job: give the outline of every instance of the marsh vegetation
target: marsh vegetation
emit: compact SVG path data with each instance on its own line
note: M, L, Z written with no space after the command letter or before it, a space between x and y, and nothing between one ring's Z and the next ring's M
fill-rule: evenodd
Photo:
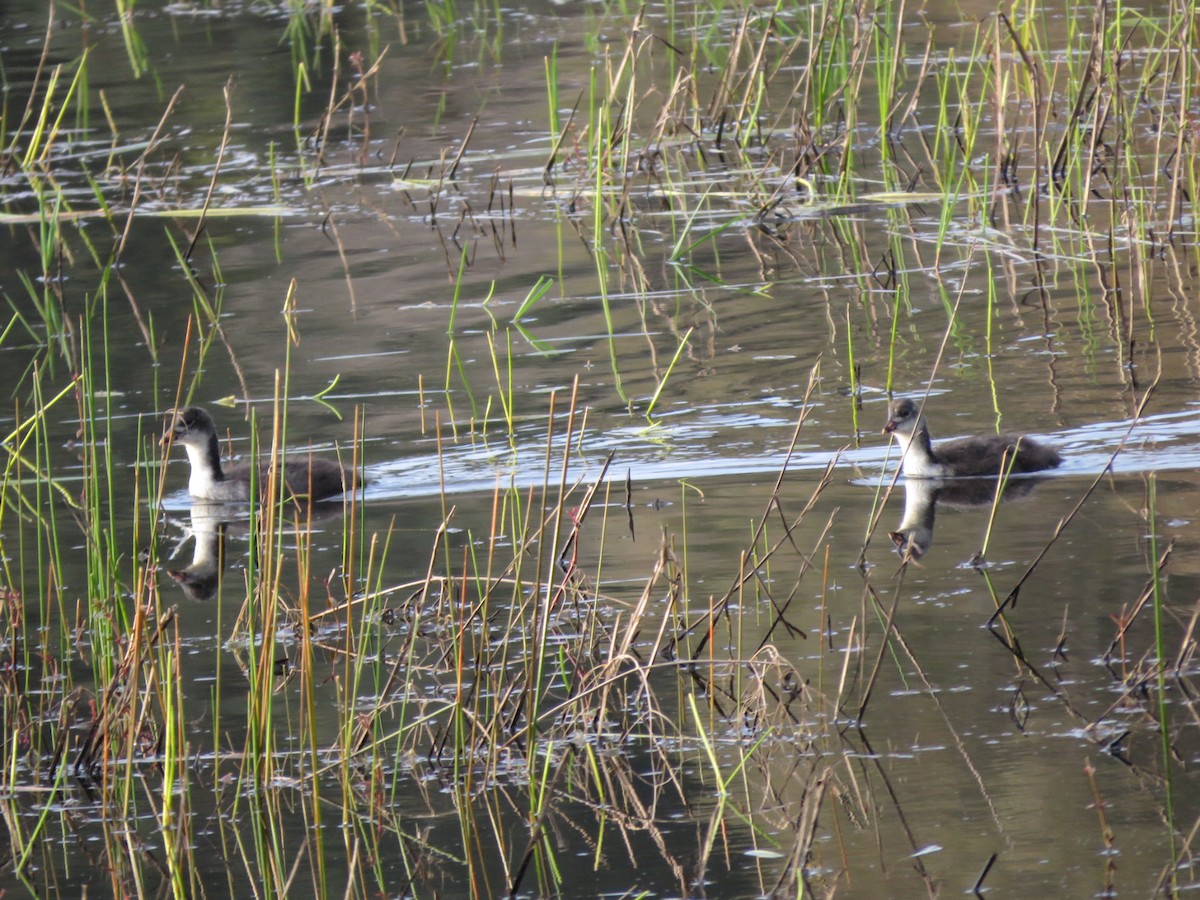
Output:
M0 486L0 889L15 896L908 896L989 889L1027 896L1176 893L1192 885L1200 803L1195 672L1200 491L1200 247L1196 211L1200 26L1192 3L951 5L533 4L354 2L16 3L0 9L0 379L4 474ZM943 434L1032 432L1064 456L1053 475L969 486L898 481L883 425L890 395L922 401ZM267 462L253 503L193 503L183 461L159 443L170 408L213 411L226 456ZM309 505L279 487L283 461L327 456L366 477L340 499Z

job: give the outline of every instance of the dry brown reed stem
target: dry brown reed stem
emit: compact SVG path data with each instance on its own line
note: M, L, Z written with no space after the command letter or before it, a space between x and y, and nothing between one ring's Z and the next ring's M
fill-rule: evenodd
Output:
M806 35L808 39L807 56L814 61L818 59L820 48L832 44L844 27L844 18L838 15L832 6L822 4L810 7L810 26L812 16L821 14L821 22L815 26L799 29L800 34L787 54L787 58L794 58L794 54L801 51L800 46ZM812 107L812 94L816 75L822 72L823 67L818 65L806 65L799 76L791 96L801 95L792 105L800 117L797 128L812 144L814 137L807 113ZM826 98L826 108L823 113L832 108L844 91L847 80L837 85L830 96ZM822 116L827 121L832 117Z
M1105 849L1111 851L1115 843L1115 836L1105 814L1106 805L1101 794L1096 778L1096 769L1092 766L1090 759L1085 761L1084 773L1088 780L1093 799L1093 807L1096 812ZM1111 854L1106 854L1109 858L1111 866Z
M820 359L810 369L808 384L801 405L801 411L786 453L760 521L750 542L750 546L756 546L760 541L772 508L779 509L782 515L781 489L788 465L793 455L804 423L811 409L810 398L817 387ZM715 603L710 604L710 609L688 627L675 635L673 642L677 643L703 627L706 633L692 653L692 659L698 659L709 639L717 619L726 613L729 603L737 594L745 583L756 576L753 570L748 571L744 555L743 562L737 576L724 595ZM793 544L791 534L807 513L813 508L818 497L831 482L834 469L840 454L836 454L830 461L804 508L789 528L785 522L785 535L761 557L757 558L756 565L761 565L772 557L774 553L785 541ZM811 567L811 560L804 557L804 571Z
M529 825L526 849L509 883L509 898L515 898L519 891L526 872L533 859L539 843L544 838L546 817L557 807L549 802L543 802ZM556 767L548 782L540 785L542 794L547 798L553 796L562 777L576 752L575 744L568 744L566 751Z
M531 749L536 737L534 727L544 688L544 666L549 634L551 608L550 585L553 576L546 568L547 561L557 560L557 538L560 525L564 491L560 490L560 502L556 504L551 517L554 524L550 535L551 551L547 560L545 538L537 542L537 552L531 597L533 649L534 659L533 670L526 670L526 685L522 700L527 700L525 736ZM546 508L552 462L555 409L558 391L552 391L550 397L541 491L538 509ZM564 447L570 447L570 433L564 441ZM543 577L545 577L545 602L543 603ZM569 455L565 453L564 464Z
M477 114L473 119L444 177L449 180L454 180L459 165L466 152L472 137L478 124L479 118Z
M742 663L753 677L746 683L749 688L736 697L739 719L743 722L753 722L756 726L769 724L775 712L779 713L785 725L792 727L805 724L805 720L793 709L793 705L802 706L801 712L807 712L816 693L793 666L774 645L768 644L759 649Z
M874 769L885 787L898 821L913 851L909 858L917 872L925 883L927 894L931 899L942 896L939 886L923 863L920 843L910 827L902 804L884 763L887 754L875 751L866 733L859 729L858 734L863 742L867 764Z
M888 112L885 128L886 134L894 134L903 128L904 124L916 111L924 84L928 76L933 53L934 32L931 30L927 37L926 47L922 56L921 65L907 98L903 113L897 117L897 111L905 98L899 96ZM903 46L903 40L895 39L895 56L893 63L895 70L899 71L899 55ZM922 133L921 138L924 145L928 146Z
M141 335L143 344L151 360L156 366L159 361L157 343L153 338L150 328L144 317L139 303L129 283L125 278L120 269L109 269L124 294L129 305L133 319Z
M1021 588L1032 575L1045 556L1109 472L1117 457L1122 451L1143 413L1157 386L1162 374L1161 360L1154 381L1147 389L1143 395L1125 433L1103 469L1096 477L1069 514L1059 520L1051 537L1012 588L1007 596L988 621L988 627L993 628L996 621L1007 607L1015 607Z
M1196 632L1198 624L1200 624L1200 601L1197 601L1193 607L1192 615L1189 619L1183 636L1180 641L1179 650L1170 668L1180 677L1184 677L1184 673L1192 670L1192 666L1197 650ZM1197 712L1193 704L1187 704L1188 712L1195 717ZM1196 696L1197 692L1189 686L1189 692L1190 696Z
M319 135L316 151L314 177L319 177L320 171L324 166L328 137L334 114L338 107L337 95L341 61L341 49L340 32L335 27L332 57L333 64L330 79L329 98L318 127Z
M884 645L890 640L889 633L900 647L923 685L927 695L937 710L954 742L957 751L976 783L998 830L1003 831L1001 816L992 800L981 773L972 760L971 754L941 701L940 697L924 671L895 621L895 615L900 585L898 581L896 596L887 612L887 623L884 633ZM867 683L867 690L860 705L857 716L860 725L865 716L866 708L884 653L883 645ZM878 611L882 611L882 605L875 591L867 584L867 591Z
M1081 130L1088 134L1088 156L1081 164L1083 179L1079 200L1080 207L1085 206L1092 195L1092 177L1102 171L1096 160L1097 151L1105 147L1105 137L1114 100L1112 90L1120 91L1119 78L1110 81L1101 76L1107 32L1107 3L1096 3L1093 36L1089 59L1084 67L1075 108L1066 124L1066 130L1052 171L1060 178L1065 175L1068 144ZM1125 48L1117 50L1114 62L1118 70L1120 54ZM1095 90L1089 94L1090 81L1097 81ZM1117 148L1124 146L1124 141L1120 139L1114 143ZM1108 182L1112 186L1113 174L1108 172ZM1121 165L1120 161L1113 160L1114 168ZM1081 103L1087 94L1086 107Z
M320 168L320 160L324 158L324 150L334 114L347 105L353 106L356 95L362 94L359 105L366 109L368 96L366 86L379 72L382 64L388 53L389 47L383 47L370 67L361 71L361 61L357 62L353 83L335 100L337 90L341 51L340 34L335 26L335 37L333 55L335 59L335 66L331 86L330 97L322 116L320 132L320 149L318 169ZM394 151L389 166L396 159ZM360 153L359 165L363 165L363 158ZM368 142L365 136L363 153Z
M691 663L647 663L635 648L621 656L616 647L622 636L623 622L619 619L607 630L609 642L603 651L602 662L590 669L581 668L578 672L579 682L569 696L542 711L540 718L543 722L570 721L577 724L570 727L575 730L586 727L603 737L608 726L601 713L614 709L611 698L616 688L631 677L637 677L641 686L637 692L648 702L653 698L652 688L647 680L652 667L684 669L691 667ZM674 724L656 705L645 712L646 720L643 724L662 720L668 727ZM663 774L674 777L674 767L668 767ZM629 620L634 628L638 621L632 615ZM598 700L590 705L585 701ZM622 740L628 735L622 732Z
M1047 676L1027 658L1007 618L1001 616L1000 621L1005 629L1005 637L997 633L991 621L992 633L1013 656L1024 672L1028 674L1061 702L1064 708L1082 727L1088 739L1101 746L1107 745L1111 739L1095 730L1098 723L1105 721L1115 710L1126 708L1131 697L1137 696L1145 687L1148 676L1135 678L1129 672L1113 674L1127 684L1125 691L1104 710L1098 714L1086 714L1075 707L1059 680ZM1161 661L1150 659L1151 650L1139 662L1138 668L1148 672L1153 668L1161 668ZM1157 728L1157 720L1146 714L1147 720ZM1119 627L1123 633L1127 625L1122 621ZM1165 568L1167 559L1160 559L1160 565ZM1060 635L1059 647L1063 640Z
M129 204L125 226L120 239L112 255L112 268L116 268L115 264L121 259L127 241L131 232L142 190L147 160L150 154L157 149L168 118L172 113L176 104L186 87L180 86L171 97L151 136L137 162L137 172L134 178L134 192Z
M609 666L618 665L622 662L632 660L636 658L632 651L636 640L639 635L657 585L663 573L667 569L670 553L665 527L660 537L659 549L651 575L647 579L640 597L625 623L621 623L620 616L614 624L613 631L614 641L608 652ZM673 585L669 592L671 599L667 606L668 615L663 618L663 627L659 632L653 650L649 655L651 659L657 656L660 647L664 629L671 610L675 609L678 602L677 585Z
M226 351L242 392L243 400L248 406L251 402L251 395L243 366L226 334L219 318L211 304L208 291L201 283L189 264L181 260L184 277L209 319L208 326L217 337ZM208 350L210 339L201 336L199 353L202 361ZM285 301L285 312L289 302L294 307L295 278L289 286L288 297ZM205 334L198 311L195 315L198 333ZM181 386L177 389L175 406L180 407ZM180 356L182 361L186 362L186 352ZM198 374L193 381L193 389L199 378Z
M630 770L629 757L611 756L605 759L602 766L593 754L589 760L596 781L600 801L590 803L586 797L580 801L589 804L606 824L610 823L616 827L630 860L638 859L633 834L644 834L648 836L670 873L681 885L680 896L688 896L687 886L692 883L687 879L684 864L668 842L660 824L659 805L663 795L657 784L648 794L643 781ZM685 807L689 806L687 796L679 796L679 800ZM667 763L662 768L669 772L675 767Z
M800 812L793 827L793 842L773 887L767 897L782 897L794 895L797 881L803 877L816 836L819 813L822 809L832 771L829 767L815 767L810 767Z
M19 135L32 117L34 104L46 65L49 58L57 20L56 0L48 0L46 8L47 22L43 44L30 84L25 108L12 130L13 136Z
M1195 166L1195 157L1188 158L1188 134L1195 134L1189 123L1189 112L1183 104L1167 103L1164 96L1162 104L1164 108L1176 107L1175 136L1174 146L1167 158L1170 163L1170 185L1167 205L1169 224L1165 239L1169 244L1174 236L1177 224L1182 218L1184 197L1186 196L1185 175L1184 165ZM1163 158L1159 144L1168 129L1159 127L1155 134L1156 146L1155 159ZM1173 79L1164 79L1162 87L1164 95L1171 90L1171 85L1179 83ZM1187 54L1179 54L1180 58L1175 62L1176 66L1182 67ZM1181 45L1186 47L1189 43L1185 38ZM1195 18L1195 8L1192 12L1193 22Z
M131 715L139 695L138 677L148 656L174 621L174 611L169 612L159 620L150 633L147 604L138 603L125 651L114 675L104 690L96 715L76 754L73 766L76 775L100 775L105 794L114 786L111 780L112 752L117 749L115 741L125 741L122 761L131 766L135 755L135 741L146 712L141 716ZM152 680L155 671L146 673Z
M1161 575L1165 574L1175 545L1175 539L1172 538L1157 560L1154 568L1156 573L1149 576L1133 606L1132 610L1121 616L1117 633L1106 649L1100 656L1104 659L1109 659L1119 645L1123 645L1128 631L1144 608L1154 598L1155 590L1155 585ZM1149 523L1149 528L1154 528L1154 523ZM1162 667L1162 660L1157 664Z
M434 571L441 549L439 545L447 532L449 522L455 511L453 506L438 528L431 545L425 578L418 582L411 582L398 588L420 587L407 598L410 605L407 614L414 624L407 633L398 651L378 696L379 700L371 716L362 716L356 729L356 737L350 741L351 751L357 753L367 748L375 719L385 710L384 699L391 697L409 674L415 643L419 633L418 626L427 600L435 594L444 596L452 592L452 576L434 576ZM376 598L396 589L388 589L363 600ZM321 617L325 613L318 613L309 622ZM343 608L353 607L353 603L346 603Z
M854 716L860 721L864 718L885 656L890 648L890 636L894 633L899 640L901 636L894 623L903 582L907 569L907 563L902 563L893 593L891 604L886 610L882 640L873 665L862 688L858 707ZM884 606L870 582L864 579L863 589L874 605L877 612L884 612Z
M424 578L398 584L348 598L334 606L312 613L307 620L312 624L327 617L334 616L349 612L358 606L371 603L383 598L405 591L411 592L407 599L410 601L423 594L441 593L449 589L449 580L444 576L434 575L430 570ZM435 532L439 540L442 530L448 523L443 523ZM435 560L430 560L431 567Z
M566 551L558 549L562 528L563 500L568 494L568 475L571 456L570 451L578 407L579 376L577 372L572 379L572 387L568 405L566 427L563 438L563 450L558 487L558 501L555 506L553 529L551 533L551 554L550 559L561 566ZM585 504L574 518L568 541L574 542L600 482L598 479L585 493ZM569 570L564 566L563 577L555 594L549 600L546 612L552 612L557 606L565 592L572 586L572 579L576 573L574 565ZM546 459L548 476L551 461L553 430L550 426L547 436ZM551 425L553 420L554 391L551 395ZM602 470L601 479L608 468L608 463L612 457L611 453ZM551 585L548 572L547 589ZM543 571L539 563L539 574Z
M332 208L325 217L322 223L322 231L334 243L343 271L343 275L350 302L351 315L357 315L357 298L355 284L345 246L340 234ZM326 225L332 233L332 237L326 230Z
M864 95L864 85L866 81L870 55L874 49L870 29L863 27L864 23L863 16L854 16L854 35L852 42L851 58L847 66L847 75L845 80L834 93L848 93L855 98ZM842 148L840 156L838 174L843 188L854 174L852 168L855 155L855 129L851 127L844 127L840 143ZM857 102L853 100L845 107L851 111L857 109ZM843 119L846 114L846 108L838 111Z
M1044 100L1046 89L1045 78L1040 66L1029 54L1007 15L999 11L998 16L1023 63L1028 73L1034 101L1035 125L1035 133L1033 145L1040 154L1043 144L1042 135L1045 133L1047 118L1051 111ZM1041 173L1041 162L1037 161L1036 170ZM1037 223L1035 219L1034 225L1036 242ZM1082 100L1083 92L1081 91L1077 99ZM1037 184L1041 183L1040 177Z
M748 122L747 117L757 95L756 76L761 74L763 90L768 86L771 79L764 63L766 52L773 42L774 32L774 15L772 14L767 21L753 59L740 76L740 85L746 85L740 92L740 104L735 116L736 120L747 128L755 127L757 123ZM747 137L739 142L744 148L748 142Z
M510 684L498 709L509 707L507 698L518 692L516 705L533 704L527 710L525 727L512 733L507 742L531 738L530 730L544 717L539 715L541 666L545 659L552 613L567 592L574 589L575 568L568 566L556 588L552 585L546 563L552 559L557 563L566 552L558 553L557 534L561 531L563 505L578 485L567 486L568 460L564 458L558 489L560 499L541 518L537 527L514 540L517 548L513 558L501 573L488 576L480 597L463 615L439 663L445 665L452 648L462 646L470 628L490 601L495 589L502 584L517 586L525 582L509 577L519 571L519 563L525 548L537 542L539 551L534 584L517 611L518 620L532 607L531 633L535 642L536 670L526 672L526 677ZM575 514L575 528L582 524L608 469L607 461L597 481L585 494L583 502ZM483 664L489 671L504 662L498 658L508 653L507 642L502 642L489 652ZM569 449L574 423L577 400L572 392L564 446ZM500 723L479 723L479 733L494 741L498 740ZM547 438L547 456L544 469L543 490L549 485L550 451L553 445L553 428ZM545 553L547 527L551 529L550 554ZM477 678L472 687L472 695L483 686ZM531 509L526 511L525 521L529 523L533 497L530 493ZM465 709L469 697L463 696L460 708ZM447 729L439 740L444 742L450 735ZM465 561L462 570L465 578L468 570ZM554 421L553 395L550 416ZM544 496L540 509L548 506ZM542 577L548 578L543 586Z
M695 90L695 79L691 70L681 65L675 74L674 79L665 99L660 107L657 119L648 132L645 142L646 152L652 152L655 148L660 147L665 139L667 126L675 121L690 132L694 139L697 133L686 124L681 114L676 113L677 98L687 95L688 89Z
M1067 172L1071 143L1077 134L1079 124L1095 101L1097 95L1090 90L1101 65L1104 48L1102 44L1104 31L1094 26L1088 59L1081 68L1081 77L1071 110L1068 114L1064 123L1063 136L1050 162L1049 171L1055 183L1061 183ZM1001 20L1008 29L1027 67L1041 75L1040 71L1029 59L1016 36L1008 19L1001 13ZM1042 147L1041 137L1045 122L1040 115L1041 107L1039 100L1037 107L1039 114L1035 122L1035 147ZM1097 16L1102 16L1106 4L1096 3ZM1094 24L1100 26L1102 21Z
M223 87L223 95L225 106L225 120L215 162L207 189L196 224L194 233L183 256L184 262L190 262L196 244L205 227L207 214L213 197L229 141L232 118L232 108L231 101L234 83L234 79L231 75Z
M777 506L785 536L771 547L766 555L753 557L755 561L750 570L758 584L758 588L768 599L775 614L770 625L759 642L758 649L765 647L778 625L783 624L789 634L807 639L807 632L787 621L786 616L798 592L802 579L815 565L814 561L822 544L826 547L825 562L827 566L828 548L826 541L838 513L837 509L833 510L813 542L813 548L806 552L796 545L793 536L795 530L814 506L821 491L814 491L801 514L790 524L784 519L782 509ZM801 561L794 583L786 599L781 603L777 602L772 592L770 584L761 573L762 567L787 540L800 557ZM836 457L827 466L820 486L822 490L831 483L837 461ZM823 568L822 596L823 602L827 589L827 568ZM823 630L823 620L817 630ZM739 585L739 593L746 582Z
M706 121L714 121L727 106L732 95L733 81L736 77L737 63L741 56L743 46L747 40L749 21L754 12L751 8L742 13L726 56L726 64L722 70L716 87L713 91L705 116Z
M543 168L543 185L554 190L553 171L558 164L558 155L570 132L575 120L584 92L580 91L564 126L557 136Z
M1177 877L1179 861L1185 859L1195 859L1196 852L1192 847L1193 843L1200 837L1200 817L1198 817L1186 834L1182 836L1181 843L1175 854L1160 871L1158 881L1154 891L1154 896L1173 896L1163 889Z

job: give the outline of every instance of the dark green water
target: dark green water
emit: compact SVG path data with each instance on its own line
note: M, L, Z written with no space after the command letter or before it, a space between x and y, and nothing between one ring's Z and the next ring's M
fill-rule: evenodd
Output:
M563 874L529 874L519 894L761 897L781 878L817 775L825 790L806 876L811 887L864 898L968 891L995 853L985 887L1026 896L1090 896L1104 890L1110 861L1116 890L1146 896L1170 861L1167 800L1183 833L1200 813L1191 689L1200 447L1194 227L1161 253L1047 232L1038 245L1015 203L985 223L960 199L939 250L940 202L867 205L758 230L745 165L797 150L782 96L748 156L719 152L711 130L694 143L638 122L636 152L663 146L672 176L635 178L622 218L594 228L588 171L564 154L549 185L542 172L552 147L544 59L556 51L560 121L623 51L633 21L609 6L548 4L463 16L452 39L437 39L423 9L346 6L334 15L343 54L335 75L331 36L318 36L295 130L296 82L280 9L248 2L205 12L139 5L133 18L151 70L136 80L111 9L58 10L45 71L88 50L88 105L54 167L74 209L130 208L143 146L182 86L142 172L138 208L105 291L84 237L108 255L127 217L65 225L57 270L69 344L108 352L91 370L113 469L112 543L129 573L151 518L161 520L163 568L190 561L192 543L165 557L190 526L183 454L171 459L162 509L146 500L144 469L180 376L247 454L250 407L268 422L276 381L286 370L290 445L348 448L361 409L366 477L359 533L389 537L377 584L404 584L424 578L448 506L452 558L483 551L496 487L542 485L551 394L560 418L575 379L586 422L566 480L593 480L613 452L609 522L580 541L616 623L641 596L666 528L686 566L684 589L696 618L728 591L763 513L773 546L836 457L831 483L775 557L734 598L739 624L715 638L745 680L774 652L820 697L798 715L777 712L767 739L749 713L666 666L653 675L663 717L695 736L688 696L694 689L735 811L725 807L701 743L641 740L596 749L615 796L587 797L583 762L569 763L546 823ZM249 896L266 857L303 872L291 894L314 893L313 854L319 855L327 894L504 895L528 838L528 802L518 770L480 779L470 812L485 840L466 845L459 796L465 765L424 750L359 776L380 798L376 848L358 843L334 783L324 782L321 829L313 827L306 784L277 786L293 814L277 825L279 854L249 851L264 814L218 758L246 746L245 648L230 640L252 558L245 527L225 529L226 572L219 596L197 602L159 572L160 591L178 606L193 773L187 809L195 889ZM1065 454L1064 468L997 512L982 572L968 565L988 534L989 508L939 507L930 551L903 574L886 535L902 518L899 489L862 554L888 460L882 427L889 367L898 393L923 394L935 439L1002 428L1043 435ZM61 896L168 893L158 804L142 801L126 844L97 822L94 796L67 791L26 882L3 870L5 890ZM0 345L1 432L32 406L35 359L46 397L70 386L71 365L39 344L47 333L21 274L42 285L37 224L6 221L0 249L0 288L16 324ZM1165 656L1181 657L1166 690L1174 757L1165 764L1147 688L1155 645L1148 611L1125 634L1125 664L1101 665L1122 617L1133 612L1152 569L1150 533L1160 553L1175 541L1165 586ZM7 3L0 16L8 132L24 107L46 36L44 4ZM1161 365L1157 388L1125 450L1024 584L1012 616L1027 668L984 626L1104 468ZM344 685L335 628L314 668L325 677L312 727L322 750L336 745L346 704L369 706L373 690ZM21 582L28 621L38 622L37 577L46 567L12 503L0 523L8 583ZM681 48L733 31L739 15L649 8L643 27ZM228 84L231 126L210 206L224 210L273 207L273 214L212 216L196 244L190 282L172 246L190 243L195 218L155 218L153 211L203 205L222 145ZM63 608L89 607L84 533L60 506ZM81 478L74 400L48 414L50 468L69 487ZM323 603L324 579L342 566L343 520L338 514L315 524L311 587ZM888 154L930 192L934 127L909 127ZM835 710L840 679L861 685L886 643L870 594L899 610L866 714L856 721L859 687ZM10 163L1 182L8 214L36 212L32 185ZM859 194L880 188L878 131L862 125ZM779 493L782 513L767 510L815 366L819 382ZM222 336L199 355L194 285L218 311ZM695 209L698 230L730 226L681 262L670 254ZM972 29L938 26L934 52L945 61L968 54ZM385 660L419 623L374 621ZM913 78L929 31L907 19L903 57ZM99 691L83 652L56 662L83 691ZM305 717L294 682L281 684L275 714L285 724ZM354 90L352 51L381 61L365 97ZM320 165L313 144L333 86L349 100L331 116ZM45 807L32 789L7 829L29 831ZM542 275L554 284L513 329L512 318ZM477 122L454 178L435 179ZM716 75L698 63L697 90L706 101ZM655 69L640 86L666 93L670 76ZM678 182L681 158L691 159L699 186ZM281 312L294 286L294 344ZM44 784L31 767L5 785ZM1149 518L1146 480L1155 475L1158 506ZM1096 796L1115 838L1107 851ZM899 290L881 274L892 252ZM300 594L302 576L289 568L283 581ZM628 473L634 530L622 506ZM281 627L278 653L297 647ZM705 190L731 198L704 206ZM431 698L450 691L431 677Z

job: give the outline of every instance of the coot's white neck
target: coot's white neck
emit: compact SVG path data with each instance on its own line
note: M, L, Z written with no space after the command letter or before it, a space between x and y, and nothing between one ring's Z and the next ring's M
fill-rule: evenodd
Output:
M948 474L945 466L937 461L933 455L928 431L922 420L912 432L905 433L897 430L894 434L900 444L902 452L902 470L906 477L919 478L931 478L944 477Z
M189 459L190 469L189 492L193 497L204 498L214 497L215 488L222 480L218 461L215 465L209 448L190 442L182 442Z

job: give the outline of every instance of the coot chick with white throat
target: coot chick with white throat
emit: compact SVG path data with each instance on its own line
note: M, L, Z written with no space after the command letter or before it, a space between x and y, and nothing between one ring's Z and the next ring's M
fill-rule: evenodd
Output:
M1056 467L1061 463L1061 456L1056 450L1025 436L1006 434L981 435L941 442L936 448L932 446L927 426L917 403L910 399L900 399L889 404L889 416L882 433L893 435L901 445L903 456L903 473L909 478L934 478L995 476L1007 473L1032 473Z
M249 501L252 479L260 492L267 486L270 464L242 465L224 469L221 464L218 439L215 424L207 412L199 407L189 407L182 410L168 412L171 416L160 443L164 446L174 443L183 446L187 453L190 465L189 492L193 499L218 502L242 502ZM282 473L289 494L313 502L335 496L355 487L357 483L354 473L333 460L309 457L284 460Z

